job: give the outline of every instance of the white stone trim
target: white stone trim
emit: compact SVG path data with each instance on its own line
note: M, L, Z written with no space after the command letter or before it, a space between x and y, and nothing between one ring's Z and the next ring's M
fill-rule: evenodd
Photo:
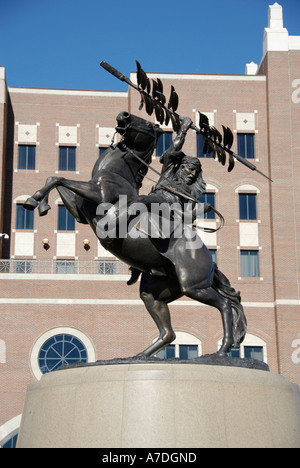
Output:
M144 303L140 300L110 299L77 299L55 298L0 298L0 304L13 304L48 305L117 305L121 306L129 305L138 306ZM243 307L256 308L273 308L277 305L282 305L291 306L300 305L300 300L288 299L278 300L274 302L243 302ZM209 307L205 305L191 300L187 301L183 300L178 300L171 303L172 306L180 306ZM65 280L67 276L77 276L75 275L61 275ZM6 277L4 273L0 278L1 279ZM18 279L21 275L17 274L15 275ZM27 277L32 277L33 275L28 274ZM82 276L88 276L87 274Z
M251 81L266 82L266 76L237 75L208 75L186 74L173 74L171 73L167 74L157 73L159 74L153 73L147 73L148 78L158 78L166 80L191 80L206 81L204 80L213 81ZM136 73L131 73L131 81L136 82Z
M31 94L54 95L78 96L101 97L109 97L128 98L128 92L112 91L99 91L77 90L50 89L27 88L23 88L9 87L9 92L19 94Z

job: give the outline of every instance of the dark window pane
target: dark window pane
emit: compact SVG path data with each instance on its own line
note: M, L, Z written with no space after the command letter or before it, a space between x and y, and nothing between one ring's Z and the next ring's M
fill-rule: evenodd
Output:
M259 277L260 275L259 258L259 252L255 250L242 250L241 253L241 273L242 277Z
M175 358L175 345L169 345L158 353L157 353L156 357L160 358L161 359L168 359Z
M209 153L206 151L204 154L204 140L202 134L198 133L197 134L197 141L196 139L197 147L197 157L202 158L214 158L214 154L212 153L213 152Z
M51 338L44 343L39 353L38 360L40 369L43 374L50 372L60 367L61 365L72 364L79 361L82 362L87 362L87 352L85 347L81 341L76 337L66 334L61 334Z
M240 349L235 349L233 348L230 352L229 354L231 357L240 358Z
M255 135L253 134L245 134L241 133L237 135L238 153L240 156L249 159L254 159L255 157Z
M8 440L2 447L3 448L16 448L17 441L18 437L18 434L15 435Z
M19 230L33 230L34 228L34 211L29 211L24 209L23 205L19 204L17 205L16 218L16 229Z
M165 151L171 146L172 142L172 132L166 132L160 136L158 140L158 143L156 152L156 156L162 156Z
M210 204L214 209L215 207L215 193L206 193L199 197L199 202L202 203L206 203ZM214 211L210 211L210 212L204 214L204 219L215 219L216 217L216 215Z
M25 170L34 170L35 168L36 154L36 147L32 145L19 145L18 150L18 169Z
M239 205L240 215L239 213L240 220L256 220L257 218L257 199L256 194L240 194L239 197Z
M75 219L68 211L65 207L64 205L59 205L58 208L58 230L63 231L74 231L75 229Z
M196 345L180 345L179 348L179 355L180 359L185 360L193 359L197 357L198 357L198 346Z
M76 147L59 147L59 170L62 171L76 171Z
M263 358L263 347L256 346L250 347L252 346L245 346L244 349L245 358L249 358L256 359L261 361L265 360Z

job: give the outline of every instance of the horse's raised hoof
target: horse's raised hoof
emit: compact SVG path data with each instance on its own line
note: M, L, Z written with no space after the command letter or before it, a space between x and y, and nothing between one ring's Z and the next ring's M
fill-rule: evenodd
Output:
M23 207L27 210L33 211L38 205L38 202L32 197L31 197L27 199L23 205Z
M40 217L47 215L48 211L52 208L46 203L42 203L42 201L39 205L38 212L39 210L39 216L42 216Z

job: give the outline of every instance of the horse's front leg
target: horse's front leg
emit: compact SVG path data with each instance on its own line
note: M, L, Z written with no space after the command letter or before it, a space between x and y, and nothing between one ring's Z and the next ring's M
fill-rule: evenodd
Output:
M34 194L31 198L30 196L23 205L25 209L29 210L33 210L40 204L39 210L41 215L45 214L51 208L48 204L48 198L49 194L52 189L56 188L63 179L58 177L49 177L46 181L45 186L36 192Z

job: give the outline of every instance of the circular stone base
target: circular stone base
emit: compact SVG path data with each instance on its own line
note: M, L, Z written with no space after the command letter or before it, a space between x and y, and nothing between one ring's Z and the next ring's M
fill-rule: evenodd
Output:
M87 366L62 370L44 375L41 380L28 386L18 442L20 448L68 448L75 447L116 448L205 448L237 447L300 448L300 395L298 386L285 381L283 377L263 371L236 367L152 362L148 363Z

